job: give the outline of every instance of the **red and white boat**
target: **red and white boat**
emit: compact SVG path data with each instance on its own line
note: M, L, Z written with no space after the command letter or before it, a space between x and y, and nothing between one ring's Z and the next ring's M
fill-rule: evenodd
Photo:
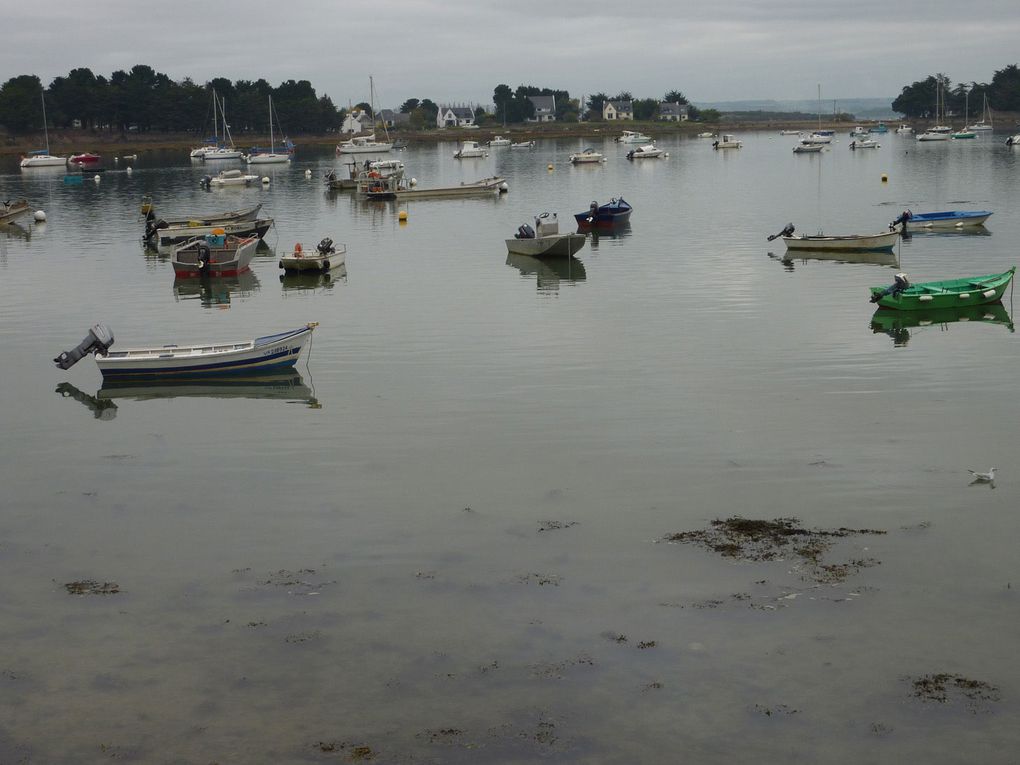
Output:
M67 159L68 166L80 168L94 167L101 163L101 156L87 152L80 154L73 155Z

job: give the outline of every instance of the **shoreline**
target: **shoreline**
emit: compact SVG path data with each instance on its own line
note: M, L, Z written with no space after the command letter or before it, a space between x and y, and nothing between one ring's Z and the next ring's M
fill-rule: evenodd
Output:
M447 128L424 131L402 130L390 131L390 138L420 144L470 140L484 142L500 134L517 141L557 138L601 138L619 133L626 129L638 130L653 138L676 135L693 137L702 132L768 132L782 130L812 131L818 127L816 120L786 122L748 123L656 123L625 121L613 123L549 123L538 125L499 127L486 126L475 129ZM131 153L192 148L201 142L201 138L191 134L148 134L137 136L76 130L50 132L50 150L59 154L86 151ZM0 148L0 156L20 156L45 145L43 134L9 137ZM348 134L331 133L327 134L295 136L297 146L333 146L347 138ZM269 144L269 137L253 135L234 142L238 146ZM822 124L823 129L849 130L854 124L878 124L870 121L859 121L853 124L829 121Z

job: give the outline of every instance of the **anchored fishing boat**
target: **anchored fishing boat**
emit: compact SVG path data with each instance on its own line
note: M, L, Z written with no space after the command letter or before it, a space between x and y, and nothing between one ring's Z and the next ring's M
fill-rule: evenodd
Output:
M600 163L605 161L604 157L601 153L597 152L592 148L587 148L581 152L573 153L569 155L568 159L573 164Z
M649 158L656 158L660 157L664 154L663 150L657 147L653 144L646 144L637 147L629 151L626 155L627 159L631 160Z
M212 277L236 275L248 269L259 240L256 236L244 238L224 235L224 229L216 229L213 234L195 238L174 250L170 260L177 277Z
M993 213L989 211L962 211L958 210L927 213L914 213L910 210L906 210L890 224L890 228L899 226L901 231L921 231L935 229L946 230L982 226Z
M820 234L816 235L794 235L795 228L791 222L781 232L767 237L767 241L772 241L777 238L782 238L788 249L793 250L867 251L893 250L900 232L892 231L875 234L855 234L836 236Z
M584 228L597 226L606 227L628 222L633 209L621 196L620 198L611 198L610 202L600 205L596 201L592 202L587 211L573 215L579 227Z
M184 225L169 226L160 221L155 223L151 229L147 227L144 241L151 243L154 239L158 248L164 248L192 240L197 237L216 235L218 231L227 236L242 238L253 236L262 239L274 224L274 218L261 218L259 219L201 225L192 225L195 221Z
M588 238L582 233L559 233L557 214L545 212L535 218L534 228L527 224L520 226L514 238L505 240L508 253L535 257L544 256L571 256L582 248Z
M68 369L88 354L92 353L104 380L123 380L152 378L177 380L235 375L262 374L295 366L301 352L318 323L313 321L298 329L245 341L206 343L183 345L174 344L111 351L114 340L113 332L103 324L94 325L84 340L72 350L63 352L53 360L60 369Z
M980 305L999 301L1012 280L1016 266L1004 273L912 284L905 273L896 274L892 285L885 287L872 287L870 301L883 307L904 310L938 309Z
M313 252L306 252L300 243L296 243L292 252L282 256L278 264L281 269L288 273L308 271L325 272L344 264L346 253L346 244L339 244L339 250L331 238L323 238Z

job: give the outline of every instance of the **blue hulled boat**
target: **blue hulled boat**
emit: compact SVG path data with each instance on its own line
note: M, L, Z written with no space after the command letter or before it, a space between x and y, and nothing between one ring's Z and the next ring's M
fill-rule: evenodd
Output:
M939 229L948 230L969 227L982 226L993 213L989 211L964 211L960 210L925 213L916 213L906 210L890 224L891 228L900 227L903 232Z
M592 202L588 210L574 215L579 227L586 228L595 226L604 227L611 226L628 221L633 208L621 197L611 199L610 202L600 205L596 201Z

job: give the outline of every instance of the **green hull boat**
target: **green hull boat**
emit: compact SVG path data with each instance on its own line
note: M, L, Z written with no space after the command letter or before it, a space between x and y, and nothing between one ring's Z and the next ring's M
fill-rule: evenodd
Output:
M889 334L905 329L938 325L946 325L959 322L968 323L987 323L1005 326L1010 332L1014 331L1014 324L1005 306L1000 303L905 312L881 307L877 309L871 320L871 328L874 333L884 332Z
M901 310L930 310L979 305L998 302L1011 282L1016 266L1003 273L915 284L908 283L904 274L898 274L894 285L887 287L871 287L871 301L882 307Z

